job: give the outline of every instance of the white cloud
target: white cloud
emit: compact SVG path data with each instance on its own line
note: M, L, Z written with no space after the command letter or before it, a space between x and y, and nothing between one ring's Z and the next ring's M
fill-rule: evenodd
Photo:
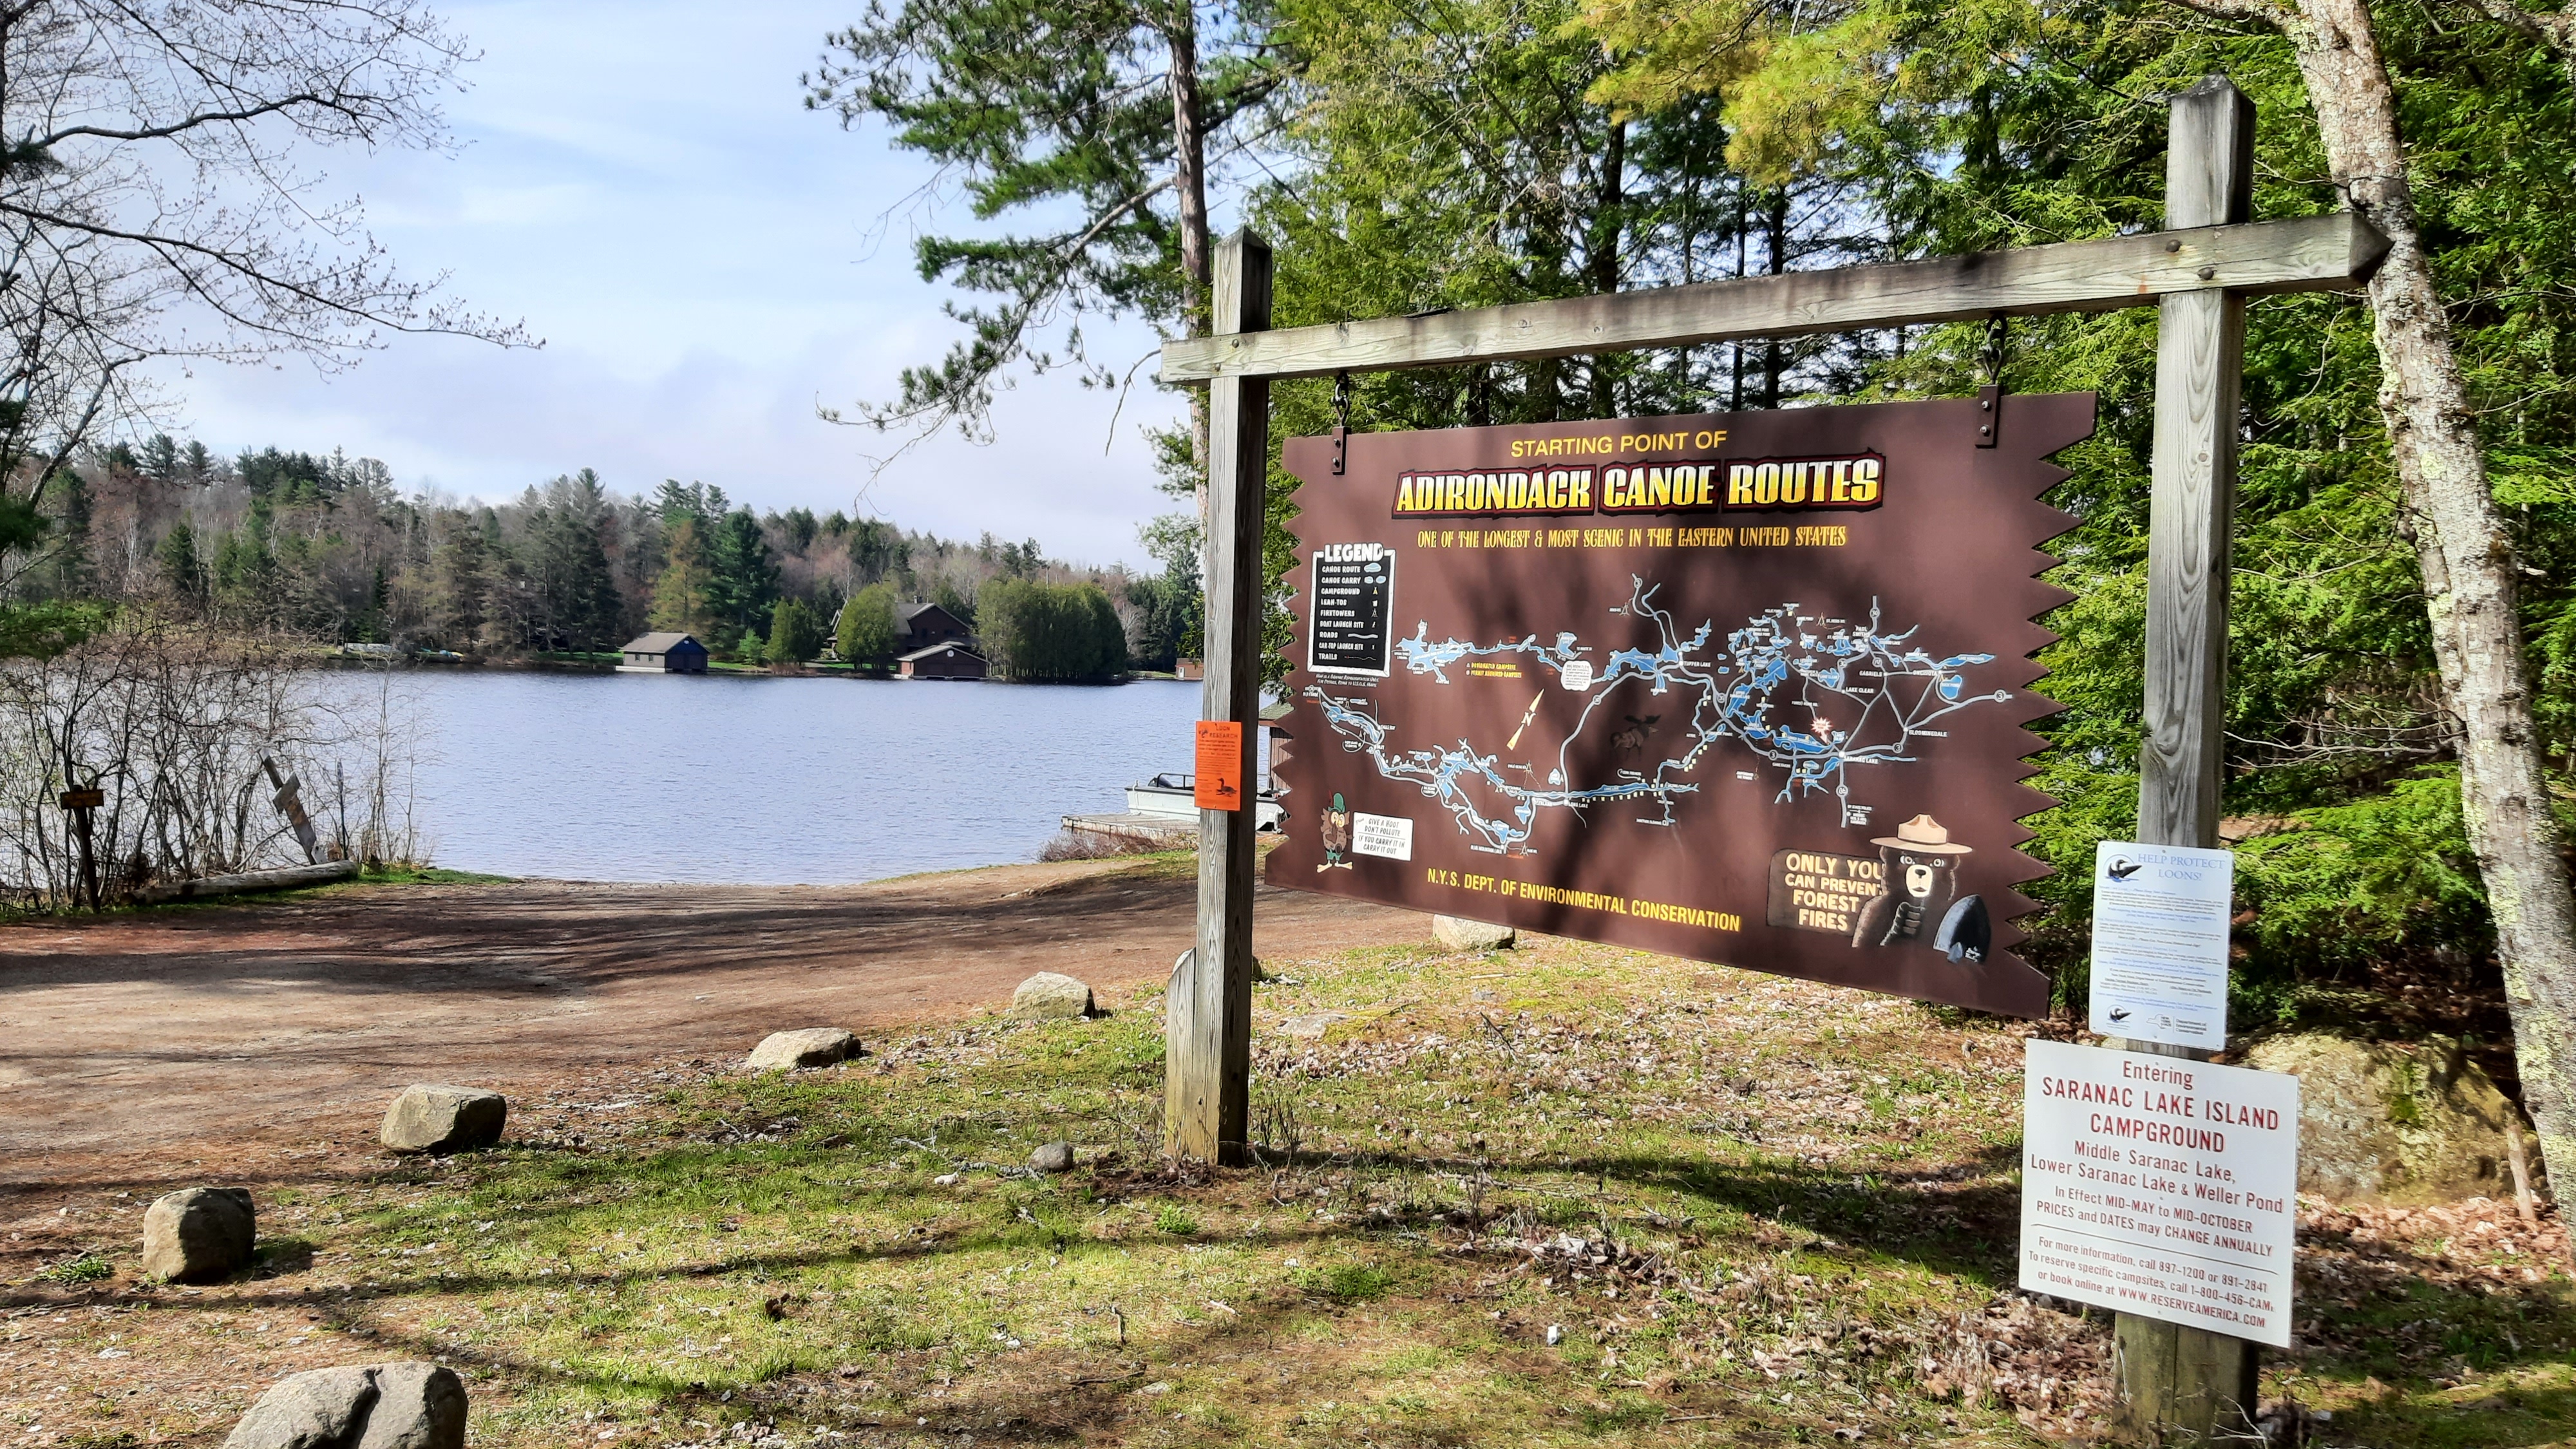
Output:
M304 367L202 370L182 384L187 427L219 450L273 444L381 457L403 481L491 499L587 465L624 491L647 491L664 476L707 481L758 507L851 508L869 473L861 460L895 440L821 422L815 406L890 396L901 366L936 361L961 330L938 310L950 294L916 277L902 217L881 237L876 221L928 179L919 161L802 108L797 75L811 68L826 32L857 17L853 0L764 5L485 2L447 9L486 55L449 111L462 154L332 157L333 182L365 195L378 236L414 273L452 272L454 291L485 311L524 319L545 349L509 352L449 338L402 337L355 369L327 379ZM981 449L944 437L910 451L880 478L865 503L891 522L953 535L1033 536L1061 557L1143 564L1135 526L1164 508L1137 425L1179 416L1181 399L1139 385L1109 438L1111 399L1060 374L1023 381L996 409L997 444ZM1095 352L1123 365L1151 349L1151 332L1131 323L1085 328ZM970 225L957 211L933 224Z

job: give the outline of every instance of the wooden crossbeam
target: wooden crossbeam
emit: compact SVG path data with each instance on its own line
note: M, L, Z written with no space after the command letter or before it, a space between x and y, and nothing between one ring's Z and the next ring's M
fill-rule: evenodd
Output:
M2364 282L2389 246L2385 237L2353 212L2187 229L1826 271L1804 272L1505 306L1168 341L1161 350L1164 382L1297 377L1595 353L1982 318L2153 305L2167 295L2220 291L2237 295L2346 289Z

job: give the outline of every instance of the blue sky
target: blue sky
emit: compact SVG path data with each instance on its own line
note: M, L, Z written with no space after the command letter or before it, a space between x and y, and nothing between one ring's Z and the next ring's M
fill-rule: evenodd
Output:
M963 207L914 201L928 170L873 131L851 133L802 106L797 76L812 67L826 32L855 18L859 0L744 5L496 1L443 7L485 54L447 110L462 153L323 156L332 189L362 195L374 233L413 274L452 273L452 290L486 312L524 320L544 349L508 352L455 338L403 337L336 377L292 359L275 368L207 369L178 382L179 423L222 453L267 443L381 458L403 485L492 499L587 465L622 492L648 491L665 477L709 482L758 507L855 510L951 536L1036 537L1057 557L1144 565L1135 526L1172 505L1156 491L1138 424L1178 417L1181 399L1138 383L1113 431L1110 398L1061 375L1023 379L996 409L997 442L980 448L946 436L911 450L868 487L867 456L889 451L889 438L817 420L815 406L889 396L899 367L937 359L960 330L938 311L950 294L914 275L910 243L918 231L966 226ZM1087 326L1096 354L1127 365L1154 346L1149 329Z

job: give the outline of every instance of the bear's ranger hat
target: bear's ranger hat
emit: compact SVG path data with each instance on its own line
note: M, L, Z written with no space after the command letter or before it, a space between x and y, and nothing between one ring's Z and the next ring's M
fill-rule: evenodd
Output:
M1900 823L1893 838L1873 838L1872 843L1880 846L1893 847L1917 854L1964 855L1972 852L1974 848L1950 842L1949 832L1928 814L1920 814L1913 819Z

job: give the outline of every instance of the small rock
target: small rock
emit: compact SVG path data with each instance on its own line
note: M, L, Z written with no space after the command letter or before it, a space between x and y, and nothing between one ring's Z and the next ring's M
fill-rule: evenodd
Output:
M176 1282L204 1282L222 1279L251 1261L255 1238L255 1214L251 1196L246 1189L199 1187L164 1195L148 1208L144 1218L142 1264L143 1274Z
M1027 1020L1045 1020L1086 1018L1096 1013L1091 988L1078 980L1058 973L1041 972L1025 980L1015 991L1011 1009L1011 1015Z
M953 1172L937 1176L932 1179L934 1185L943 1186L953 1186L962 1180L962 1173Z
M1516 944L1516 932L1514 928L1458 917L1435 915L1433 922L1433 935L1440 944L1455 952L1476 952L1509 949Z
M775 1032L763 1039L750 1054L744 1065L750 1071L789 1070L824 1067L861 1055L862 1046L858 1037L845 1029L825 1027Z
M407 1362L314 1370L290 1376L270 1388L241 1419L225 1441L224 1449L463 1449L468 1398L456 1373L435 1363Z
M1563 1342L1564 1332L1562 1325L1551 1324L1547 1329L1545 1337L1547 1345L1551 1347L1559 1346Z
M297 1373L279 1382L263 1394L235 1426L225 1442L225 1449L334 1449L355 1439L354 1429L366 1422L379 1395L374 1371L368 1367L350 1366Z
M382 1145L395 1152L443 1154L489 1147L500 1139L506 1122L507 1101L498 1093L454 1086L414 1085L400 1094L387 1113L381 1132Z
M466 1439L467 1396L459 1376L445 1366L416 1361L383 1365L376 1371L379 1397L355 1449L462 1449Z
M1282 1023L1281 1032L1290 1038L1310 1040L1322 1038L1334 1023L1345 1019L1341 1013L1320 1012L1290 1017Z
M1069 1142L1057 1141L1044 1144L1033 1151L1029 1160L1030 1167L1040 1173L1057 1174L1069 1171L1075 1166L1075 1150Z

